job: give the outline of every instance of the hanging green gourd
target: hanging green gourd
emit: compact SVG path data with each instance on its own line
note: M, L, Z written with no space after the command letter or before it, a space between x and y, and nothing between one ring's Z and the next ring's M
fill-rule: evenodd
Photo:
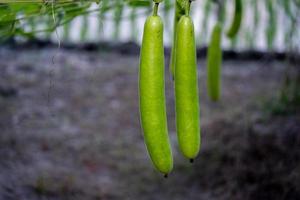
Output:
M223 4L218 4L218 18L219 18L217 22L214 26L212 32L208 48L207 59L207 87L208 95L212 101L218 101L220 97L221 83L221 76L222 54L222 47L221 49L222 41L222 8Z
M166 175L170 173L173 167L173 161L171 148L168 135L165 99L164 70L165 72L164 63L163 29L163 23L161 18L157 15L158 5L163 0L153 0L155 3L153 15L148 17L145 23L141 49L139 73L139 95L140 113L142 129L143 129L145 143L149 154L152 161L157 170Z
M222 41L222 28L220 22L217 22L214 27L212 32L210 41L208 49L207 60L207 88L208 94L211 100L216 101L218 101L220 97L221 83L221 73L222 55L222 51L221 47Z
M189 15L191 1L186 1L185 15L181 17L177 25L176 49L175 64L175 94L176 116L176 129L179 146L182 154L192 162L198 154L200 147L200 123L199 108L198 85L197 66L196 49L194 27L193 21Z
M232 39L233 38L236 36L240 28L242 20L243 11L242 0L235 0L235 5L234 16L231 24L230 27L227 32L227 36Z

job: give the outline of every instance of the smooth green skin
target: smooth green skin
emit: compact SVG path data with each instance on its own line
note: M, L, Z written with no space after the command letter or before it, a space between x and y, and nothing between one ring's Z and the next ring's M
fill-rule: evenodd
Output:
M185 13L185 8L183 7L182 6L183 3L179 1L176 1L175 10L174 21L173 30L174 28L173 35L173 43L171 52L170 63L169 70L172 77L174 80L175 75L175 71L176 51L176 44L177 30L177 26L180 19Z
M218 101L220 97L221 79L221 75L222 55L222 51L221 47L222 39L222 28L220 23L217 23L214 27L212 33L210 43L208 48L207 67L207 89L209 97L214 101Z
M141 50L139 74L139 93L141 122L146 146L151 159L156 169L165 174L169 174L173 167L173 161L170 143L169 143L166 112L165 99L164 70L164 57L163 34L163 24L161 18L158 16L150 16L146 21L144 28L144 32Z
M227 32L227 36L232 39L233 38L236 36L240 28L242 20L243 10L242 1L240 0L235 0L235 10L233 20L229 29Z
M194 26L192 21L189 16L182 16L178 24L176 47L175 79L175 87L176 119L176 123L177 135L180 149L184 156L190 159L194 159L197 155L199 151L200 147L200 128L199 105L197 72L196 49L194 31Z

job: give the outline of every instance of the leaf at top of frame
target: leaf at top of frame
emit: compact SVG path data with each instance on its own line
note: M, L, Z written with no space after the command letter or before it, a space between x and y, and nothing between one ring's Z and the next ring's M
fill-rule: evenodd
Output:
M1 15L0 16L0 23L1 27L2 25L10 23L14 21L15 19L15 13L11 11L10 7L7 5L1 5L0 10Z
M151 1L147 0L127 0L127 4L132 7L149 7L151 5Z

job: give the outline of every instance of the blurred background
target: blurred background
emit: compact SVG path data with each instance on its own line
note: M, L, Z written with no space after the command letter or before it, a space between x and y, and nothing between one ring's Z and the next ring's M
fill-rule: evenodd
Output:
M218 9L216 0L198 0L192 3L191 15L194 21L197 46L202 142L201 151L194 164L190 164L179 152L176 138L173 84L168 71L170 49L173 34L174 0L164 0L159 9L159 15L163 18L164 24L166 97L169 133L173 147L174 169L167 180L153 168L146 151L140 126L138 102L138 78L139 52L145 18L152 13L152 2L147 0L114 0L76 1L72 0L50 1L34 0L0 1L0 200L67 199L119 199L142 200L165 199L180 200L193 199L221 200L225 199L292 200L300 199L300 52L300 0L242 0L244 9L241 28L237 36L231 40L223 36L222 96L219 102L211 102L206 93L206 51L212 29L219 12L223 12L224 30L228 29L233 17L234 0L219 1L224 9Z

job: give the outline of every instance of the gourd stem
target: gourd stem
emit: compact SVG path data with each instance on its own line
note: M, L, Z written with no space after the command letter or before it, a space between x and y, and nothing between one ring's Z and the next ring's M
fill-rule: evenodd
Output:
M158 9L159 3L155 3L153 10L153 16L157 16L158 13Z
M186 3L185 13L187 17L188 16L190 15L190 12L191 0L187 0L189 1Z

